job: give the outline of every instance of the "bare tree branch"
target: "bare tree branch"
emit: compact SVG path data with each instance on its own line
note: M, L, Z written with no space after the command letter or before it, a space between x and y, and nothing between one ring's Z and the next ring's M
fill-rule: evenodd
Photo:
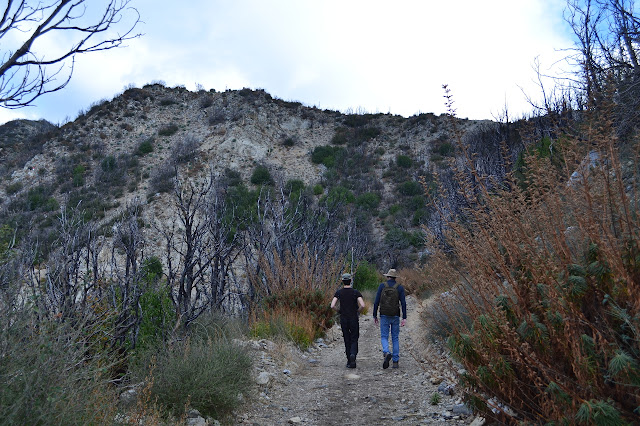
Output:
M90 18L87 13L88 0L57 0L48 4L38 1L32 6L28 0L15 1L9 0L0 20L0 40L11 38L6 36L10 34L19 38L20 33L25 34L17 47L3 52L0 67L0 105L5 108L12 109L28 106L42 95L63 89L69 82L73 73L76 55L92 52L108 50L122 46L124 42L142 36L134 31L141 18L136 9L128 6L131 0L109 0L104 6L103 13L96 18ZM54 41L58 44L64 44L60 53L42 52L36 47L43 42ZM123 33L112 33L113 28L121 24L124 14L131 14L135 16L132 23L126 25ZM69 37L71 41L65 46L62 36Z

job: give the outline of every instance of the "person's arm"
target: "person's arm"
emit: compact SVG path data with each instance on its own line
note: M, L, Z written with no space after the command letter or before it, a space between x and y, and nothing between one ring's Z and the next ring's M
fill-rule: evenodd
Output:
M407 315L406 308L406 304L405 291L403 286L399 286L399 296L401 304L402 314L401 326L404 326L406 323Z
M337 296L336 298L335 296L332 300L331 304L331 308L336 311L337 311L336 305L338 300Z
M378 323L377 312L380 300L382 289L384 285L384 283L378 287L374 303L373 312L374 323L375 321L376 325Z
M358 312L360 312L365 308L365 304L363 299L362 297L358 297L357 299L358 305Z

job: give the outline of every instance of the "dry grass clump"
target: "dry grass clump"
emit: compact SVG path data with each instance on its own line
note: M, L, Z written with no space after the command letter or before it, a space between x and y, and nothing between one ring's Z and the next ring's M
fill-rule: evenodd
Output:
M471 156L467 155L467 166L458 170L459 194L467 203L463 218L450 225L446 250L435 254L429 266L428 284L455 283L444 297L440 297L438 314L452 353L465 365L464 385L471 405L500 422L560 422L564 424L624 424L637 421L640 409L640 222L636 189L638 182L637 157L624 159L632 163L633 174L621 166L618 141L610 124L599 115L573 135L556 138L553 150L544 155L537 151L525 156L521 178L510 175L503 184L497 185L476 173Z
M251 332L256 337L270 337L278 335L287 337L303 348L308 347L314 339L323 335L326 329L333 325L334 313L330 306L330 301L337 287L343 265L333 253L316 254L309 251L308 247L304 246L295 255L290 252L281 257L275 252L268 256L264 253L259 256L259 268L250 277L254 286L262 293L260 303L254 306L251 322Z

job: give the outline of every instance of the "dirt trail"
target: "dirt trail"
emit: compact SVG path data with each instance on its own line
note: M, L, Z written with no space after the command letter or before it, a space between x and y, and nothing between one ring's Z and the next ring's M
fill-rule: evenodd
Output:
M382 369L382 357L379 328L375 325L370 313L360 318L359 352L356 369L347 369L342 338L339 327L334 327L323 341L319 342L316 350L289 359L286 365L294 368L275 371L269 384L264 385L258 402L251 404L247 411L237 415L238 424L272 425L289 424L324 425L470 424L475 416L465 412L458 395L450 395L446 392L438 392L438 381L449 377L449 384L454 381L443 369L440 355L422 341L421 332L424 328L419 319L420 306L414 297L407 297L408 319L407 326L400 328L400 360L398 369ZM436 405L430 404L433 393L439 393L441 401Z

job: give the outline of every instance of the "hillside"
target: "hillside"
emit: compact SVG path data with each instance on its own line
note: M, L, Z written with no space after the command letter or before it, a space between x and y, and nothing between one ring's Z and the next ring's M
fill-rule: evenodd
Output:
M407 118L385 114L348 114L308 107L274 98L264 91L191 92L184 89L152 85L128 90L111 100L97 103L75 120L58 129L48 123L23 121L7 123L0 128L2 147L0 161L3 165L0 192L4 214L3 221L19 228L28 221L14 216L21 208L29 211L29 220L36 222L36 228L45 231L48 222L35 213L41 207L29 202L29 198L52 199L45 207L52 211L59 205L75 205L81 200L88 219L97 219L104 224L113 219L121 208L136 198L146 205L143 218L160 215L169 201L173 164L177 161L181 172L192 177L203 176L210 167L216 175L237 178L251 188L257 188L249 182L257 167L265 166L278 187L297 179L313 191L316 201L337 188L347 190L348 202L356 207L352 212L367 223L360 227L375 244L365 256L378 263L406 263L417 259L423 247L417 242L394 244L406 254L395 259L383 258L385 236L400 230L416 233L424 225L436 228L440 226L418 184L421 175L432 185L434 174L445 175L456 154L448 117L423 114ZM496 123L456 120L461 131L490 137L483 148L479 163L498 154L500 133ZM513 156L522 148L515 146Z

